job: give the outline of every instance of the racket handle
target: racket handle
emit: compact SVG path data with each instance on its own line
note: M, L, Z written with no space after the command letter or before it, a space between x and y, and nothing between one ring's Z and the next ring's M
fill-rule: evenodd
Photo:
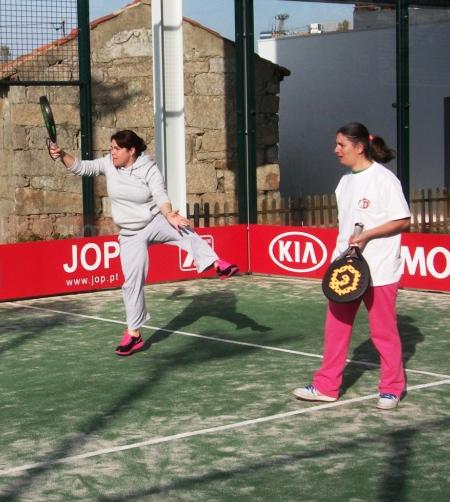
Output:
M364 225L361 223L355 223L353 235L355 237L359 236L362 232L364 228Z
M358 222L359 223L355 223L353 235L353 237L357 237L362 233L364 226L363 224ZM350 245L351 252L350 252L349 256L355 256L356 252L355 250L358 246L355 244L351 244L353 245Z

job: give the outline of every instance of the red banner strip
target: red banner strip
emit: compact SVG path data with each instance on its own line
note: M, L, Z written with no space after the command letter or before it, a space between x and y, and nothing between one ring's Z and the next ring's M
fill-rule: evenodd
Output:
M0 300L6 300L45 296L120 287L123 281L120 265L118 240L116 236L101 237L0 245ZM207 240L220 256L239 265L242 272L248 272L320 279L327 267L336 240L337 230L312 227L291 227L256 225L234 225L232 226L197 229L198 233ZM421 234L407 233L402 236L402 253L404 264L403 287L450 292L450 234ZM191 257L175 246L158 245L149 246L150 268L147 282L176 281L198 277ZM200 276L214 276L214 271L210 270Z

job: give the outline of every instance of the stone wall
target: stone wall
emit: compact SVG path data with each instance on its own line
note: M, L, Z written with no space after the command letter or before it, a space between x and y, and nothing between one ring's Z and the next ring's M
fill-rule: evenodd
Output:
M38 106L39 96L45 94L49 96L58 127L58 143L67 150L76 154L80 147L79 110L79 93L77 87L32 87L10 86L0 88L0 242L68 237L83 235L81 179L67 173L61 163L50 160L44 141L46 136ZM226 203L236 207L236 131L234 43L196 23L186 19L183 24L184 42L186 151L188 203ZM91 30L93 139L94 153L96 157L108 152L111 134L120 129L131 128L146 140L150 156L155 152L152 89L151 1L139 1L93 24ZM256 58L257 103L257 172L259 198L269 193L279 197L278 132L278 97L280 80L287 74L285 70L267 61ZM95 208L97 233L104 234L118 231L110 219L110 208L103 176L95 179ZM52 60L50 64L70 66L71 62ZM20 78L20 68L15 78Z

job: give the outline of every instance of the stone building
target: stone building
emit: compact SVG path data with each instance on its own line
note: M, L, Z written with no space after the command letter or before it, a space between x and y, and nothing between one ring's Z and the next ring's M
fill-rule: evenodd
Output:
M82 200L81 179L66 172L62 164L49 158L44 139L46 135L38 104L40 94L49 95L58 128L58 143L69 151L78 153L80 146L79 109L79 92L77 86L44 87L1 85L0 93L0 242L13 242L26 240L59 238L82 235ZM187 203L207 203L235 208L237 203L236 166L235 44L190 19L183 19L187 190ZM153 121L151 1L141 0L91 23L92 106L94 158L109 151L110 135L118 129L131 128L147 140L150 155L154 154L154 125ZM270 193L272 198L279 197L278 131L279 82L290 72L256 56L257 145L258 195L260 199ZM70 36L62 42L39 50L15 63L13 73L8 65L0 65L0 80L25 80L28 67L35 58L45 58L46 68L42 78L51 79L53 70L74 72L74 61L58 57L58 47L62 44L77 44L76 39ZM118 231L110 219L110 208L103 176L95 179L95 211L97 232L101 235Z

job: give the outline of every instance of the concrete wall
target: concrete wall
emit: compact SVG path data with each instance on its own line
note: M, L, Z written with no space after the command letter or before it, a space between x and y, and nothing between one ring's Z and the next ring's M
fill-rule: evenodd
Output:
M301 195L332 192L343 171L333 156L335 130L348 121L364 122L372 133L383 136L391 147L396 148L396 112L392 105L396 100L396 76L395 29L389 28L283 39L265 40L259 42L259 54L291 70L291 76L281 84L280 107L280 143L281 191L283 195ZM411 190L444 186L444 142L450 140L444 133L444 98L450 94L450 22L428 24L411 25L410 58ZM396 164L394 160L388 166L396 173Z
M40 94L49 96L58 127L58 143L70 152L78 153L80 146L79 113L79 96L77 87L10 87L0 87L0 227L0 242L83 235L81 179L68 174L60 162L55 163L49 158L44 140L46 136L38 104ZM236 168L236 129L234 44L194 22L185 19L183 24L184 40L186 149L188 203L227 203L232 207L237 205ZM91 28L93 118L94 132L94 156L99 156L109 151L110 137L117 129L132 128L146 140L151 156L155 152L153 119L151 2L142 0L97 23ZM258 134L257 139L258 189L260 198L269 193L279 198L278 135L278 96L283 69L257 57L256 65ZM113 233L117 231L110 217L110 207L103 176L95 179L95 209L98 234ZM70 69L71 61L56 62ZM16 77L20 78L20 66Z
M361 30L378 28L395 27L396 21L396 10L395 6L378 6L367 4L369 5L355 5L353 17L354 30ZM415 8L413 7L409 9L409 22L410 26L414 24L432 23L450 20L450 9L440 8L435 7L429 8Z

